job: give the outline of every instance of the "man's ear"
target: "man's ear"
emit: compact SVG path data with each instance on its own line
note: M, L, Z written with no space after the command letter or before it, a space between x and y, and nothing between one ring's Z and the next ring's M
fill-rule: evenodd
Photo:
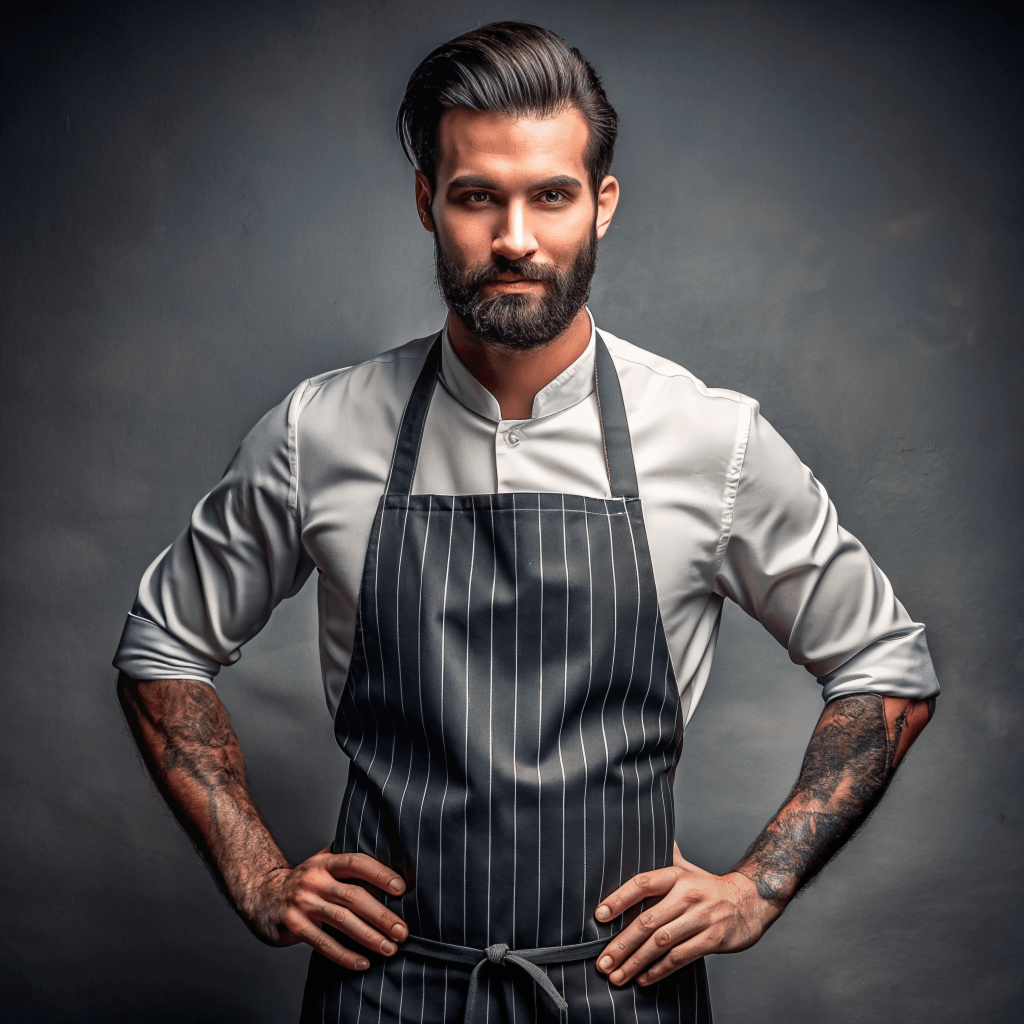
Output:
M602 179L597 198L597 212L595 226L597 237L602 238L606 232L616 209L619 198L619 183L615 177L608 175Z
M415 196L417 208L421 222L426 230L433 232L435 228L431 208L433 197L433 190L426 176L418 170L415 175Z

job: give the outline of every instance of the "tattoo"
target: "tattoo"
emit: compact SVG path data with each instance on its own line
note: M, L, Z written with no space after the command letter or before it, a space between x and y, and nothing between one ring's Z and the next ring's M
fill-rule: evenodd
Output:
M891 724L888 719L884 697L876 694L859 694L835 699L827 705L812 736L795 788L735 869L754 880L760 896L767 900L788 899L807 885L865 823L887 789L906 747L900 748L910 711L920 703L909 699ZM930 717L935 702L929 702L926 714Z
M141 683L123 675L119 681L119 699L151 775L189 837L211 867L220 886L257 935L269 937L270 923L261 919L259 889L269 873L290 866L273 839L254 802L248 784L242 752L227 712L210 686L196 681L178 680Z

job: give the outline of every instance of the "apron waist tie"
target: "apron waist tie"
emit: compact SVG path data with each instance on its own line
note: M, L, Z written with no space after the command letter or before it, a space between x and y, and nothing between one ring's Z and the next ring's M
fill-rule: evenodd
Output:
M474 1014L479 993L481 968L486 964L512 965L525 972L541 989L562 1014L569 1007L545 972L537 965L544 965L582 961L601 952L611 940L611 936L584 943L531 949L510 950L506 944L494 944L483 950L444 943L411 935L400 947L401 951L443 962L470 965L474 967L470 977L464 1019L465 1024L474 1024Z

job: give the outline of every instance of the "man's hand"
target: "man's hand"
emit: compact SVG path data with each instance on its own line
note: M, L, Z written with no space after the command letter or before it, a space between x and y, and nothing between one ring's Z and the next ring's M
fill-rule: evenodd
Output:
M684 861L676 845L673 866L638 875L602 902L594 916L606 923L644 899L662 898L643 912L609 943L598 960L598 968L617 986L637 977L641 985L651 984L707 953L740 951L756 943L789 902L819 872L864 823L885 792L902 758L932 715L936 702L867 694L855 694L833 700L826 706L811 738L796 785L785 802L732 871L718 877Z
M398 896L405 891L404 880L389 868L365 854L332 854L328 847L296 867L275 869L253 895L252 906L239 908L256 934L270 945L286 947L304 941L328 959L349 969L364 970L370 965L364 957L342 945L319 926L324 923L340 931L368 949L390 956L397 951L397 943L408 938L408 929L403 921L358 884L346 884L344 880L360 880Z
M662 897L659 902L642 913L612 940L599 959L597 967L616 986L635 978L644 986L654 983L693 960L710 953L738 952L752 946L783 911L786 902L763 900L754 883L737 871L718 877L686 861L676 845L673 866L637 875L602 902L594 916L606 923L643 900Z
M213 871L222 888L252 932L270 945L283 946L306 942L329 959L348 968L362 971L370 965L364 957L340 944L319 926L328 924L367 948L391 956L409 933L405 924L358 883L365 882L399 896L405 891L404 881L392 870L365 854L331 854L328 847L294 868L288 863L254 804L248 785L242 753L229 717L212 687L192 680L139 681L122 674L117 687L122 708L150 774L175 815Z

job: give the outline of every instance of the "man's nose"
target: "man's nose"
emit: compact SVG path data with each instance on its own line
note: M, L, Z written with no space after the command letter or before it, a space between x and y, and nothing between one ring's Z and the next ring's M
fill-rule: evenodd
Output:
M510 260L517 260L531 255L537 248L537 242L533 235L522 203L509 203L506 213L492 242L492 254L502 256Z

